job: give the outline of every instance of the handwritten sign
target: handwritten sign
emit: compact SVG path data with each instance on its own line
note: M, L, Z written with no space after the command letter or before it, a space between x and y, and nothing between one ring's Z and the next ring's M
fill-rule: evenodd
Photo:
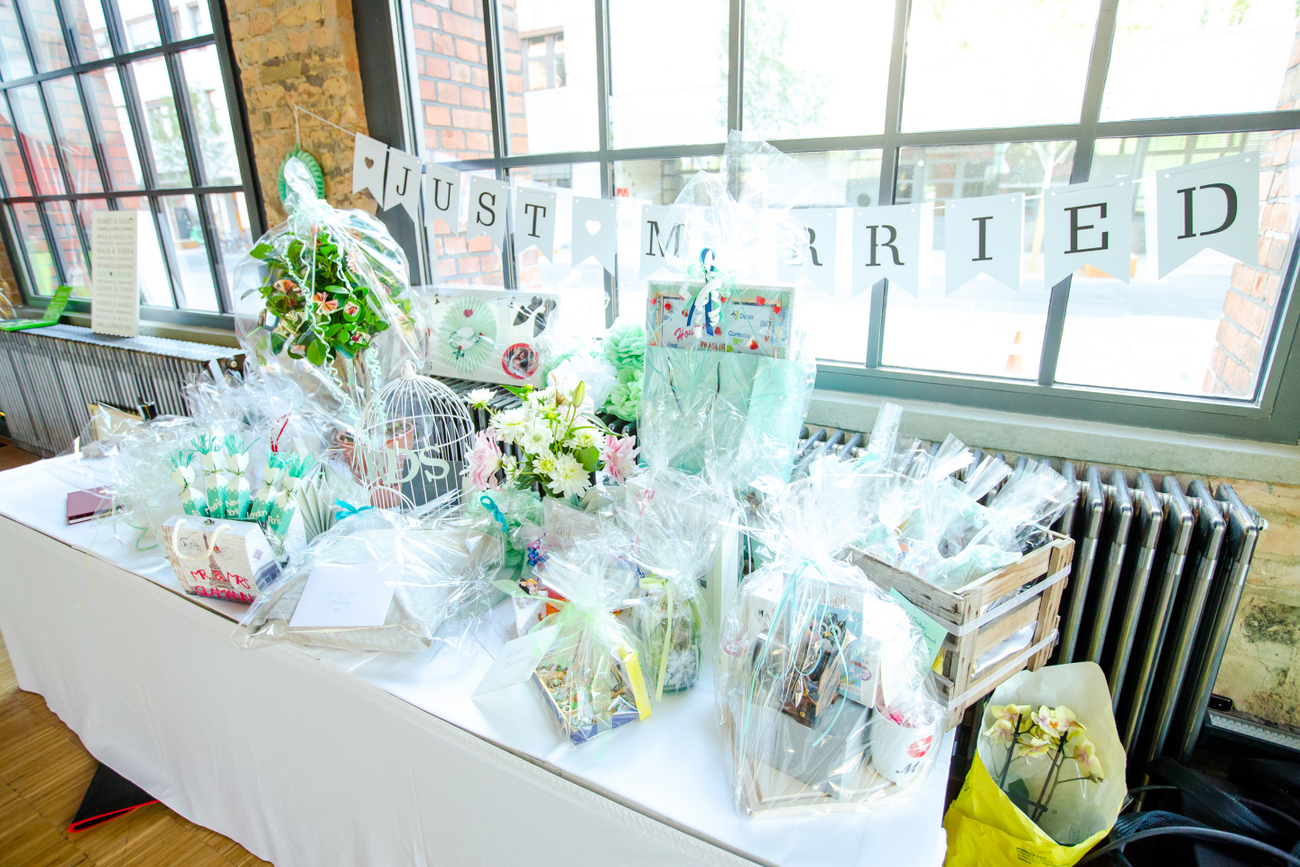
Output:
M290 624L290 628L309 627L363 627L383 625L401 575L401 564L392 563L379 567L372 567L326 564L315 566L308 578Z
M97 333L129 337L138 335L139 311L139 293L137 281L137 239L138 211L100 211L93 214L91 245L92 259L92 330Z

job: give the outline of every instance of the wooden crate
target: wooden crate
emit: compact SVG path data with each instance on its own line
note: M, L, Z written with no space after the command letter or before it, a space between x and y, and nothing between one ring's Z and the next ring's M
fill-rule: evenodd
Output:
M1022 669L1036 670L1046 663L1057 641L1060 603L1073 560L1074 541L1068 537L1053 532L1051 541L1003 568L953 591L945 590L854 549L850 549L851 560L885 590L895 589L947 629L948 635L941 648L942 661L935 674L942 700L947 703L946 730L956 727L967 709ZM1037 624L1029 645L986 664L977 674L978 658L1030 624Z

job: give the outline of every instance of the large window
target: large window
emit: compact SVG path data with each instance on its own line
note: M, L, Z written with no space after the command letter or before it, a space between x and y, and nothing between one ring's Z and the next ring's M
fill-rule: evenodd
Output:
M89 298L91 214L104 210L141 210L139 284L143 317L201 323L231 311L230 271L238 256L262 230L252 188L241 116L233 106L229 60L213 35L212 14L222 7L204 0L0 0L0 174L6 244L29 303L40 304L60 283L74 286L74 298Z
M840 390L1287 442L1300 437L1300 357L1285 369L1297 333L1293 293L1300 151L1291 141L1300 123L1300 43L1295 0L835 0L811 5L793 0L464 0L391 0L406 43L397 53L406 91L367 109L400 117L424 159L561 192L555 257L494 251L482 237L466 243L463 223L422 237L414 253L429 284L557 288L577 301L565 307L592 329L620 314L640 317L646 289L636 254L639 206L669 204L696 172L717 172L728 129L771 142L809 168L815 186L799 207L838 209L837 294L804 301L805 325L820 360L819 385ZM1154 260L1154 177L1159 170L1247 152L1261 152L1260 259L1250 267L1207 249L1161 279ZM1128 176L1137 184L1128 282L1086 266L1054 286L1044 280L1044 198L1063 185ZM945 202L1004 193L1024 193L1023 285L1014 290L982 275L949 293L944 278ZM934 213L917 288L880 283L856 296L849 290L852 207L923 203ZM592 259L574 267L568 258L567 192L616 198L620 228L618 273L609 278Z

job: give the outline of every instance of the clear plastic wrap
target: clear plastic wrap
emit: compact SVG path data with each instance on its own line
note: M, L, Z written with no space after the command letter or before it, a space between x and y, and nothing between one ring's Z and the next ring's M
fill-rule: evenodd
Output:
M370 508L354 509L316 539L251 606L233 635L237 645L248 648L276 641L366 651L420 651L431 647L435 639L458 640L469 627L468 619L487 613L492 596L491 579L503 563L504 540L497 524L483 511L473 512L442 500L419 512L404 515L396 511ZM379 623L326 623L315 617L308 623L298 610L305 596L312 604L326 592L326 586L308 587L315 572L364 592L377 581L392 587L391 600Z
M781 266L808 256L806 231L788 210L811 187L811 177L798 162L763 143L745 143L734 133L726 148L721 176L700 172L684 187L667 219L684 225L686 281L650 283L647 310L647 344L637 429L647 464L706 473L740 489L789 480L800 427L809 404L815 375L815 357L803 347L798 325L800 285L778 281ZM734 198L724 178L742 179Z
M369 397L398 372L402 359L419 363L422 355L411 310L409 271L405 254L381 222L361 210L336 210L317 197L313 180L298 160L285 163L288 219L264 235L235 268L232 293L237 297L236 326L241 344L268 379L287 377L337 413L347 424L354 424Z
M698 683L705 655L707 609L700 581L707 574L715 558L727 524L734 519L735 504L702 479L671 467L647 468L625 480L616 508L617 520L631 534L630 558L643 572L639 582L643 598L633 611L633 626L646 651L644 673L651 682L655 701L665 693L683 692Z
M627 606L635 590L637 573L634 566L618 556L618 548L600 539L581 543L563 553L551 553L539 573L545 586L566 601L534 629L556 628L554 640L534 671L534 680L564 736L577 745L620 726L650 716L652 706L642 661L646 657L640 641L631 629L614 614L617 609Z
M923 634L898 603L886 596L856 567L833 558L852 538L865 489L860 473L832 457L812 463L808 476L771 495L761 508L762 526L755 532L776 558L744 579L737 604L728 614L723 628L718 677L719 700L735 760L734 792L738 806L753 816L785 812L861 810L902 795L930 774L943 710L934 691Z

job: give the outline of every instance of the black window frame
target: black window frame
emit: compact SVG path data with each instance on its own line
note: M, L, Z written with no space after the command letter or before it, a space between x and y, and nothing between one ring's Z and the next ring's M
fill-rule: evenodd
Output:
M1071 277L1051 287L1043 349L1036 381L889 367L881 363L889 282L882 281L871 289L866 357L861 365L822 361L818 364L817 388L896 399L918 400L1036 416L1049 416L1249 440L1293 444L1300 442L1300 314L1296 290L1300 231L1294 231L1287 254L1285 278L1261 359L1254 393L1248 398L1166 395L1152 392L1066 384L1055 380L1071 286ZM894 204L900 150L905 147L994 144L1062 140L1076 142L1070 184L1088 182L1097 139L1300 129L1300 109L1102 122L1099 117L1115 32L1119 0L1100 0L1079 122L1002 128L904 132L901 127L910 0L895 0L884 131L878 134L774 140L770 144L787 153L874 149L882 150L878 204ZM510 170L559 163L600 163L602 197L611 197L615 161L721 155L725 143L631 148L611 148L609 116L610 76L609 0L595 0L598 150L512 156L509 150L500 25L496 0L480 0L485 24L495 158L444 163L464 171L493 171L503 181ZM408 36L409 8L400 0L375 0L376 15L386 10L381 26L357 20L358 40L368 123L396 148L419 140L421 128L412 89L414 64ZM743 130L745 0L729 0L727 129ZM433 283L433 261L425 232L414 232L406 219L386 216L405 245L416 273ZM517 266L508 235L502 257L504 289L517 287ZM618 312L613 278L606 273L606 320L611 323Z
M90 257L89 229L76 214L75 203L82 200L107 200L110 210L118 210L120 199L146 199L150 217L157 226L164 198L193 195L218 307L218 312L187 309L182 305L180 268L163 242L163 260L174 309L140 303L141 320L173 325L233 330L234 300L221 259L221 241L202 196L243 193L252 240L265 233L265 214L246 122L246 110L233 55L226 12L223 0L206 0L212 33L180 39L168 0L152 0L161 44L126 52L127 34L116 0L101 0L113 56L83 62L76 33L68 24L63 0L52 0L71 64L59 69L0 82L0 96L12 118L9 90L71 76L94 141L102 192L75 193L62 158L58 166L66 192L60 195L10 196L4 178L0 176L0 226L25 305L36 308L48 307L51 297L38 294L26 251L26 240L17 232L11 209L16 204L65 201L72 207L74 222L85 256ZM176 99L176 94L189 94L180 53L215 45L241 184L208 186L193 111L189 99ZM148 122L138 101L130 63L164 57L191 179L190 185L160 188L148 143ZM84 73L113 68L122 83L136 154L145 181L141 190L112 190L95 122L81 78ZM62 259L55 251L56 237L42 207L38 209L59 283L68 282ZM31 69L38 70L21 2L13 4ZM76 297L67 303L68 312L89 314L90 302ZM41 87L41 108L47 124L54 120ZM24 149L19 147L29 178L33 177Z

